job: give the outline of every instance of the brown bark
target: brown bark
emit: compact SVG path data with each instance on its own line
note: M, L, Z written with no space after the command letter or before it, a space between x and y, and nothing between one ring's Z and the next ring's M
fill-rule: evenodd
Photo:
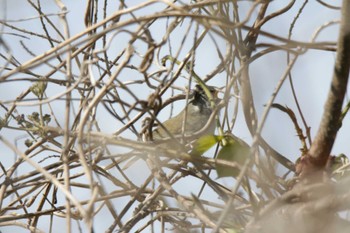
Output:
M336 61L330 89L328 95L319 129L308 153L301 161L297 167L297 172L301 173L301 175L306 175L316 170L319 170L324 168L328 160L339 128L342 106L347 87L349 73L350 59L350 1L344 0L342 8L342 17L340 27L340 31L338 40Z

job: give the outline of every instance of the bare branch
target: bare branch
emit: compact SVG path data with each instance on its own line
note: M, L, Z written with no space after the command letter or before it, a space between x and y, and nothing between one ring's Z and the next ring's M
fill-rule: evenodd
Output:
M334 71L330 88L324 110L323 115L318 131L312 144L307 157L303 158L298 169L298 172L306 174L316 169L324 168L330 155L337 133L339 128L341 112L345 94L346 93L349 75L350 59L350 1L343 0L342 15L338 40L337 54L334 69Z

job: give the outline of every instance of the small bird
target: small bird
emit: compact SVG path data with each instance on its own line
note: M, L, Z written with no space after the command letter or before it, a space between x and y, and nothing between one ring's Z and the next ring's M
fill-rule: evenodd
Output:
M204 128L208 122L213 111L210 101L204 90L200 85L196 85L190 96L190 99L187 105L179 114L174 117L167 120L160 125L152 132L153 142L163 148L179 149L181 150L185 148L179 147L180 143L179 139L184 133L185 137L185 143L191 143L203 135L208 135L213 134L216 126L215 120L211 120L210 124L200 135L195 134ZM129 167L142 156L140 155L131 158L130 154L136 153L133 151L124 155L117 163L120 163L126 160L130 160L123 166L123 170ZM215 87L207 86L213 98L214 103L217 103L221 100L217 97L218 91ZM183 125L186 119L185 131L183 133ZM187 114L185 119L186 108L187 108Z
M184 135L191 135L203 129L207 123L213 111L208 97L205 92L201 86L197 84L194 89L190 100L187 105L179 114L174 117L167 120L160 126L153 131L153 140L157 141L162 139L181 136L184 132ZM216 88L211 86L207 86L213 98L215 104L221 99L217 97L218 92ZM208 128L201 135L209 134L213 134L216 126L214 119L210 124ZM183 133L183 125L185 121L185 127ZM186 107L187 109L187 114L185 119L185 117Z

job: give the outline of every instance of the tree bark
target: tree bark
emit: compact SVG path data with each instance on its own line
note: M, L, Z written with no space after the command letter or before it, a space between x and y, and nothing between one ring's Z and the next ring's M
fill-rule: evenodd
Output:
M349 74L350 58L350 1L344 0L342 6L342 17L340 25L340 29L337 47L337 53L333 76L327 100L325 104L323 116L318 131L309 151L307 155L303 158L301 160L297 167L297 172L302 175L306 175L315 171L316 170L320 170L324 168L328 160L339 128L341 112L344 98L346 92Z

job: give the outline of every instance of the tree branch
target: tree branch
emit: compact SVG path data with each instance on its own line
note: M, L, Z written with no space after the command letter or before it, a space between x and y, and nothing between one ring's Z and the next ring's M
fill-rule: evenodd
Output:
M307 156L300 161L298 172L306 175L312 171L318 170L324 168L326 164L335 140L339 127L341 111L344 98L347 86L349 73L350 59L350 1L344 0L342 8L342 16L338 41L337 54L332 81L320 126L312 145Z

